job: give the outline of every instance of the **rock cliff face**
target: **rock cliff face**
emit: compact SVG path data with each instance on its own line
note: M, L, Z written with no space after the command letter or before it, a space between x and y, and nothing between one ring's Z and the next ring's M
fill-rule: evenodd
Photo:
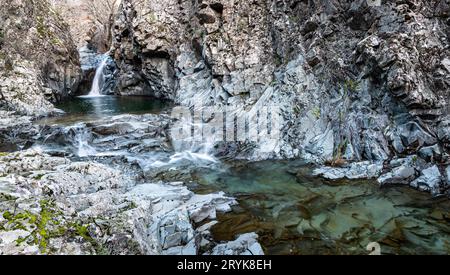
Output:
M281 107L283 119L283 134L274 153L268 156L255 150L245 158L257 159L269 157L305 157L321 163L325 162L374 160L381 161L432 148L441 153L428 155L429 159L446 161L449 143L448 94L450 85L449 32L450 1L381 1L381 6L372 5L372 1L297 1L293 0L275 1L266 0L250 1L218 0L188 1L169 0L165 1L143 1L123 0L116 22L113 52L120 72L118 93L123 94L146 94L169 99L190 106L196 103L253 107L259 104L275 104Z
M22 115L41 116L49 113L54 109L50 102L55 102L71 95L76 91L80 76L78 54L68 30L68 26L64 23L62 18L51 6L47 1L35 1L25 0L5 1L0 1L2 7L0 15L0 103L2 108L17 112Z

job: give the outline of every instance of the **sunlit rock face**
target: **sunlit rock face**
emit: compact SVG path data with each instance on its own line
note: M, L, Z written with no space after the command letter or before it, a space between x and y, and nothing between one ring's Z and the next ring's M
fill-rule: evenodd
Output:
M0 77L1 81L0 94L1 103L4 107L18 112L24 115L39 116L50 113L53 108L49 102L57 102L72 95L76 92L80 78L81 71L79 67L78 53L63 18L57 13L47 1L35 1L22 0L18 1L0 1L2 8L0 12Z
M280 107L282 116L282 135L270 154L264 154L257 144L254 150L245 150L241 157L251 159L302 157L318 163L342 163L368 160L382 163L393 158L406 156L428 147L420 157L432 162L441 161L448 158L448 94L450 82L448 36L449 5L442 1L388 2L377 5L363 1L210 1L139 1L123 0L115 23L113 51L119 69L118 92L125 95L146 94L173 100L184 105L192 106L198 104L235 106L242 109L274 104Z

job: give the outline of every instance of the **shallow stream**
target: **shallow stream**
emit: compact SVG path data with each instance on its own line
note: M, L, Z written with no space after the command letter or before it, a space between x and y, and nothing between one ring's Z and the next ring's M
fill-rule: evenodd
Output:
M446 198L434 198L430 195L407 187L393 187L381 189L375 181L344 181L332 182L311 176L312 167L301 161L269 161L254 163L239 162L219 163L212 161L209 166L202 162L200 166L192 165L187 168L192 180L189 187L196 192L203 193L222 191L237 198L240 204L231 213L218 215L220 222L212 229L215 239L224 241L235 239L236 235L248 232L258 232L261 242L267 254L369 254L367 247L369 243L378 242L382 254L450 254L450 201ZM95 98L79 98L56 107L68 112L65 116L43 120L38 123L52 125L56 124L67 126L122 114L135 114L158 113L169 107L162 102L154 99L138 97L99 97ZM167 167L172 170L178 167ZM158 161L153 158L151 162Z

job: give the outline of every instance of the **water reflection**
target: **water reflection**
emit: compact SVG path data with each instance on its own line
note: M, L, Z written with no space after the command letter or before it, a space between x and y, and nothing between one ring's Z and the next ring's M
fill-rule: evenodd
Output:
M82 97L71 100L55 106L67 113L63 117L47 118L38 122L41 124L62 124L67 125L79 122L86 122L116 115L125 114L159 113L169 106L166 102L153 98L140 96L134 97L101 96L102 97Z

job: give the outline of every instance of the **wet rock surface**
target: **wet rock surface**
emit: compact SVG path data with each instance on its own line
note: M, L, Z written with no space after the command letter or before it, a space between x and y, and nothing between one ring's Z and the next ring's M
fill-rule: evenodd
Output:
M326 167L319 168L314 170L313 175L322 177L328 179L333 180L346 178L347 179L365 179L376 178L381 174L383 169L383 165L379 163L363 162L358 163L353 163L347 167L338 168Z
M0 207L2 211L0 237L0 250L2 254L140 254L197 254L199 250L198 233L193 226L206 220L216 220L216 211L227 212L237 202L221 193L206 195L196 195L187 189L182 182L166 183L139 183L121 171L95 162L73 162L65 158L52 157L41 152L32 150L8 154L0 156ZM261 249L253 252L263 253ZM252 246L257 242L253 240Z
M80 61L82 72L82 80L78 88L78 94L85 94L91 91L95 75L99 69L101 69L100 83L97 84L100 86L100 94L105 95L111 95L115 93L117 74L115 61L110 57L108 53L102 54L98 53L96 49L92 48L93 47L88 45L79 49ZM103 61L107 63L101 68L99 68L102 64Z
M257 241L258 235L250 233L248 234L244 234L240 236L237 240L229 242L228 243L219 245L214 248L210 255L263 255L264 253L260 245Z
M161 163L174 154L167 133L171 120L167 115L149 115L123 115L67 126L33 125L39 130L35 138L34 149L0 154L0 207L2 215L0 219L0 253L5 254L141 254L194 255L210 251L218 244L208 234L209 227L197 225L215 222L218 213L230 212L237 201L221 192L202 195L195 194L186 187L184 181L161 181L155 176L139 176L153 169L152 164L159 159ZM161 172L176 168L167 164L164 168L158 166ZM189 162L183 169L192 169L196 163ZM262 250L253 252L263 254Z

